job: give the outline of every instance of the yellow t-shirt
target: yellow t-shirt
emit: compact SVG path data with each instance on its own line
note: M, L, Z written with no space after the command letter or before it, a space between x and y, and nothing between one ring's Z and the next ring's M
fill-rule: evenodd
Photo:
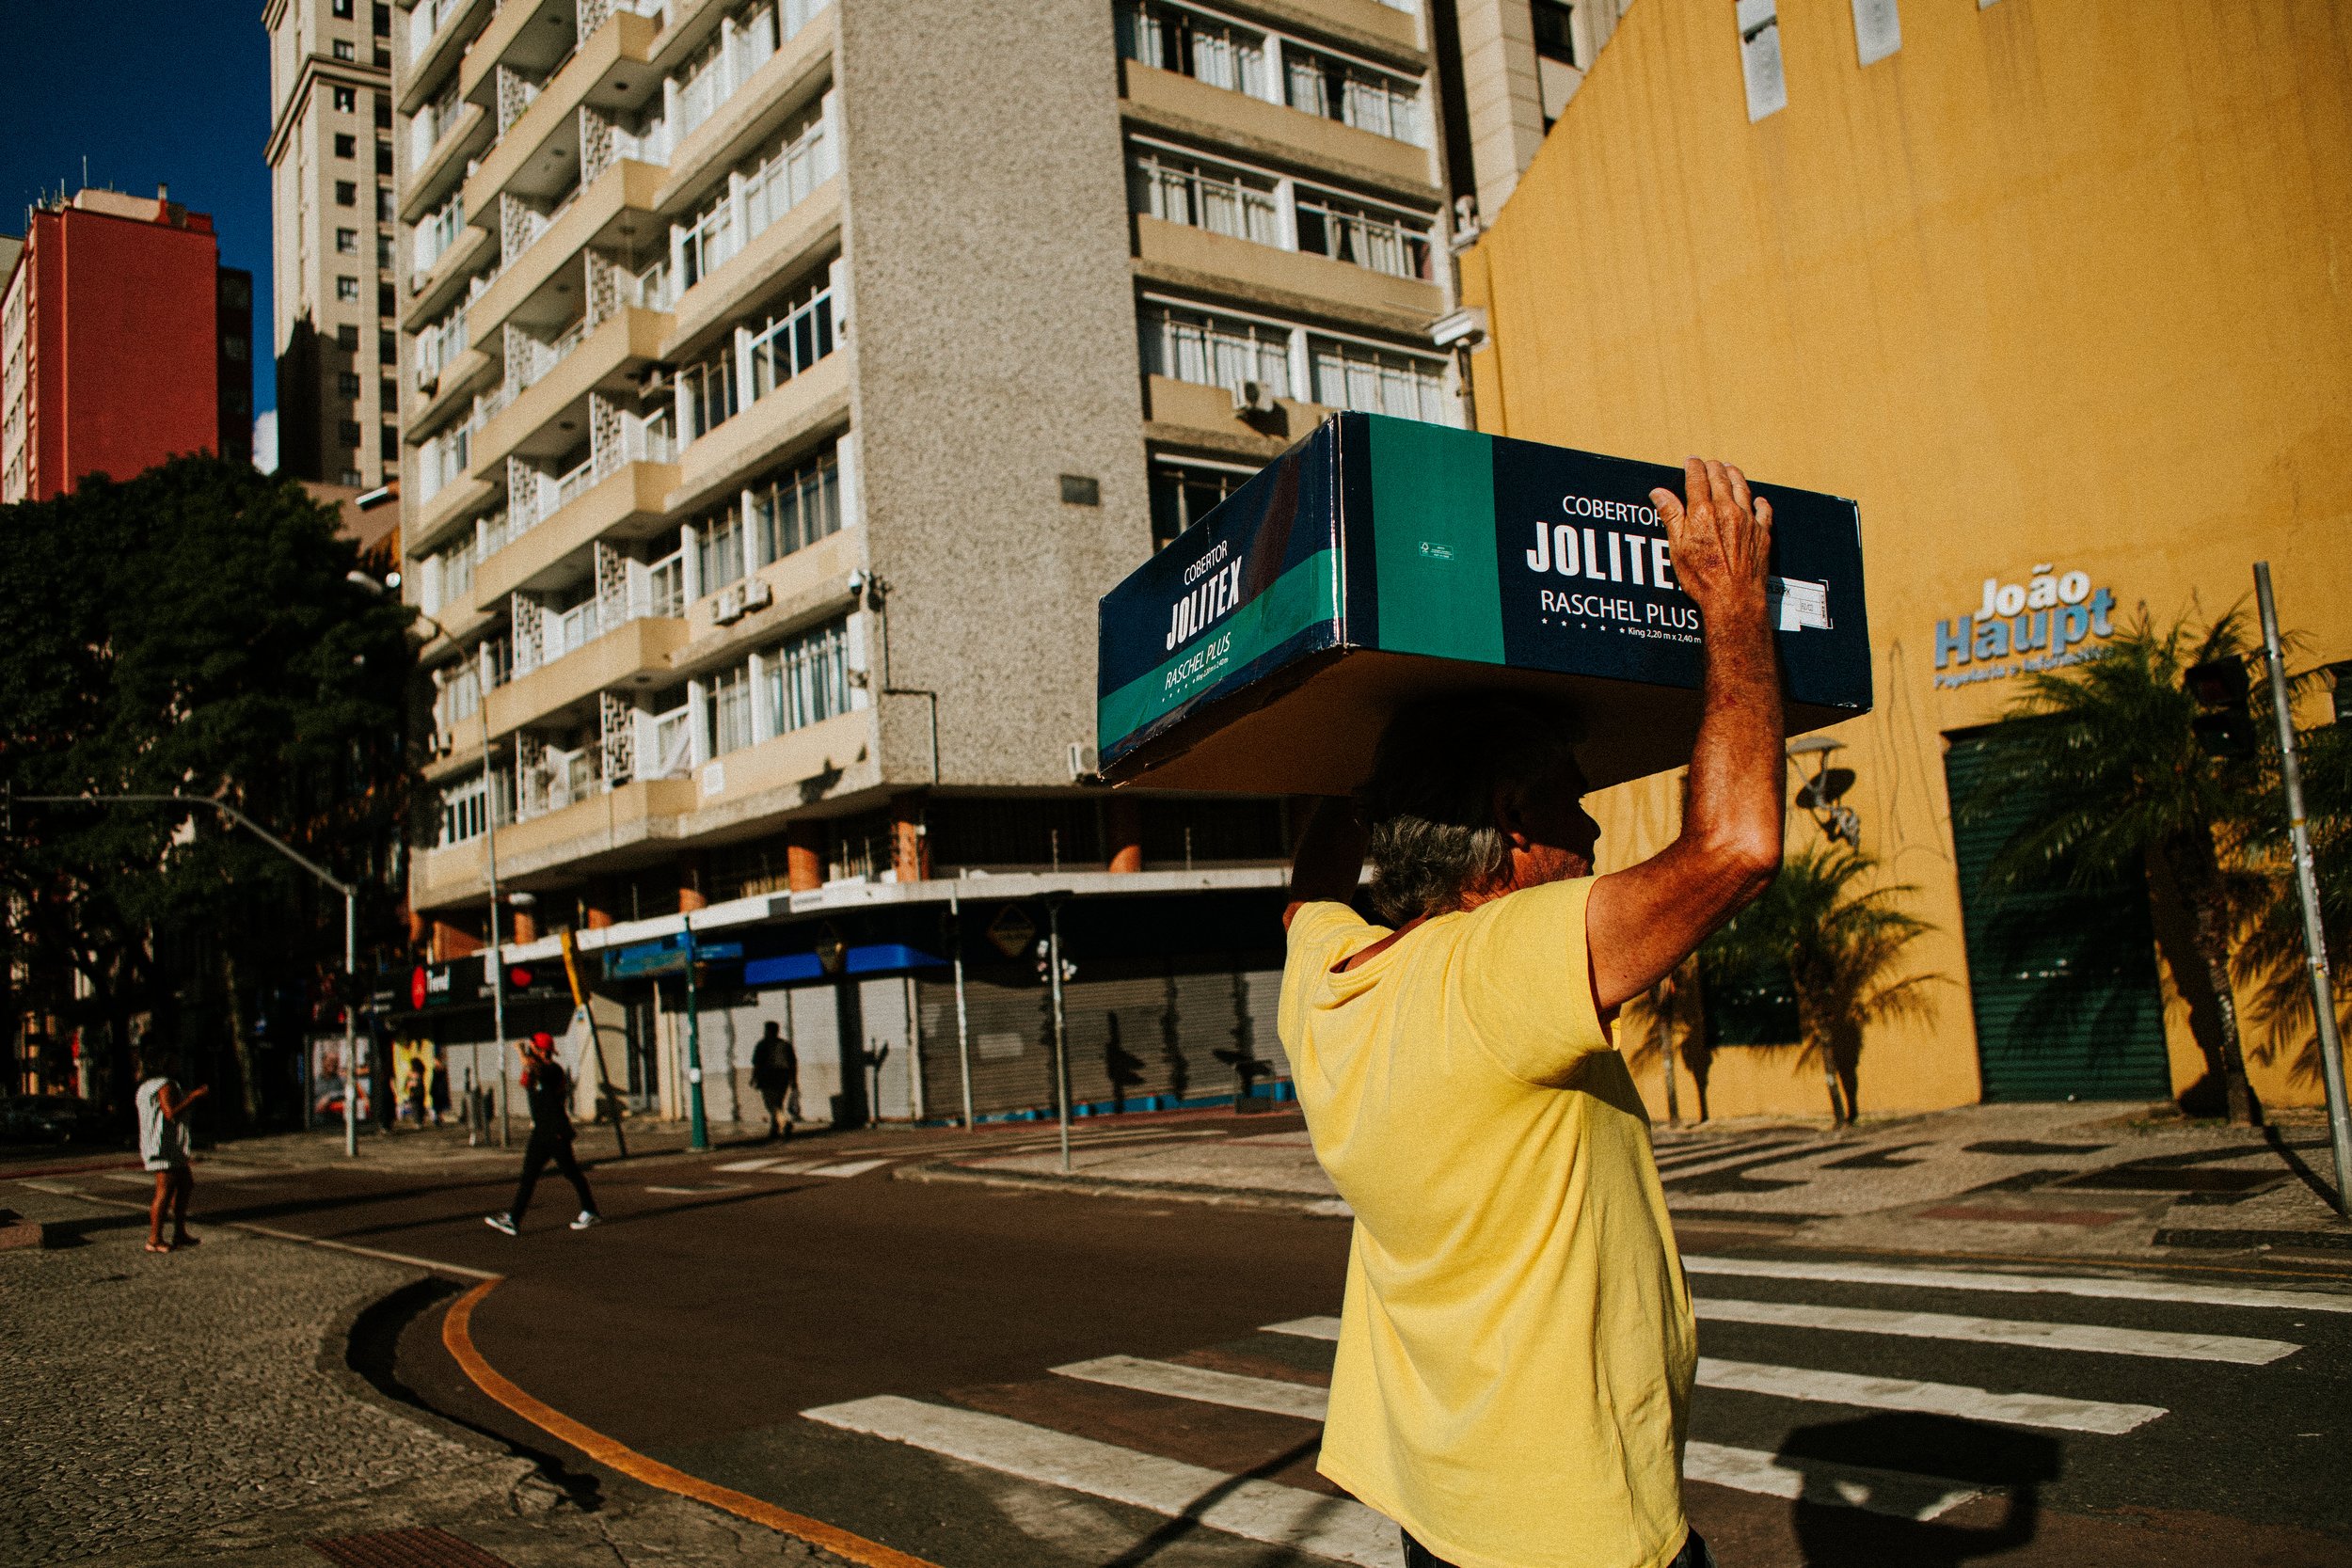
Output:
M1547 884L1427 922L1345 974L1332 967L1389 933L1337 902L1305 905L1291 924L1279 1023L1318 1158L1357 1215L1320 1470L1458 1568L1658 1568L1677 1555L1686 1535L1679 1475L1695 1354L1692 1317L1639 1096L1593 1005L1584 918L1589 879Z

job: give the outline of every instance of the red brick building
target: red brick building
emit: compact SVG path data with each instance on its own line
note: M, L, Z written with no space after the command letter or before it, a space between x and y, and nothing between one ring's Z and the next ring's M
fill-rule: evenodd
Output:
M251 454L251 286L249 273L221 268L210 217L169 201L162 190L152 198L87 188L71 198L34 207L27 234L12 258L0 249L7 280L0 290L0 502L52 498L95 471L124 480L171 456L208 450L247 462Z

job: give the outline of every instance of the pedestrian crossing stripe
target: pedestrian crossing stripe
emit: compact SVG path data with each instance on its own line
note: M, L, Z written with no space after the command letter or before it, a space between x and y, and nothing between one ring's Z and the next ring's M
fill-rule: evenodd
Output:
M2083 1400L2032 1393L2001 1393L1972 1386L1753 1363L1701 1356L1696 1366L1697 1386L1799 1400L2112 1435L2123 1434L2168 1414L2166 1407Z
M1681 1260L1687 1274L1970 1291L2001 1293L2040 1293L2222 1307L2352 1313L2352 1294L2184 1283L2158 1279L2011 1274L1907 1266L1730 1258L1685 1255Z
M805 1418L833 1427L895 1441L1023 1479L1134 1506L1163 1516L1194 1519L1205 1527L1265 1544L1292 1548L1367 1568L1403 1568L1402 1549L1396 1526L1355 1500L1218 1471L980 1412L932 1404L897 1396L881 1396L803 1411Z
M827 1160L793 1160L771 1158L729 1162L713 1166L713 1170L734 1173L755 1172L771 1175L809 1175L834 1178L853 1177L890 1164L891 1158L882 1158L838 1162Z
M1057 1375L1160 1395L1321 1422L1326 1417L1327 1391L1320 1386L1251 1376L1125 1355L1114 1355L1052 1368Z
M1957 1481L1811 1459L1792 1459L1762 1451L1693 1441L1685 1444L1684 1479L1787 1500L1843 1506L1917 1522L1931 1521L1951 1509L1984 1495L1984 1489Z
M2264 1366L2296 1353L2301 1346L2279 1339L2130 1329L2102 1325L1820 1306L1816 1304L1693 1296L1692 1307L1698 1320L1962 1341L2175 1359Z

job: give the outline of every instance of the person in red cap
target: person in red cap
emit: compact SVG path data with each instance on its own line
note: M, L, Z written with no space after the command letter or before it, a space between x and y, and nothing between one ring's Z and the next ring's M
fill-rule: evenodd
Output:
M540 1031L521 1047L524 1061L521 1081L532 1116L532 1127L515 1199L507 1212L486 1216L485 1224L509 1236L516 1235L540 1176L551 1161L572 1186L580 1205L570 1228L580 1231L600 1222L600 1215L573 1149L574 1132L567 1108L572 1089L570 1077L557 1058L551 1035Z

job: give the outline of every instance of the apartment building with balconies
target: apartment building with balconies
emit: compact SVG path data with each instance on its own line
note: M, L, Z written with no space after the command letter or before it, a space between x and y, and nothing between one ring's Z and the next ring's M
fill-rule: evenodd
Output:
M1429 334L1452 301L1449 235L1425 20L1390 0L1049 0L1011 9L913 0L427 0L396 15L394 80L406 593L432 620L425 699L437 828L413 854L410 898L436 961L456 960L485 941L492 840L500 882L535 900L502 929L509 959L544 959L565 927L614 1017L613 1073L647 1104L675 1111L684 1094L676 984L657 978L689 914L703 951L731 950L704 979L705 1018L731 1042L780 1019L842 1117L961 1114L1021 1113L1054 1101L1033 941L1061 923L1073 963L1064 1034L1077 1101L1179 1101L1282 1070L1271 1026L1288 814L1279 801L1130 799L1090 786L1096 597L1331 407L1461 422L1455 368ZM744 1059L711 1063L723 1115ZM404 1027L483 1028L421 1012Z
M382 0L268 0L262 17L271 51L271 131L264 153L270 168L273 214L273 324L278 386L278 471L350 493L375 489L399 476L395 263L393 115L390 92L392 7Z

